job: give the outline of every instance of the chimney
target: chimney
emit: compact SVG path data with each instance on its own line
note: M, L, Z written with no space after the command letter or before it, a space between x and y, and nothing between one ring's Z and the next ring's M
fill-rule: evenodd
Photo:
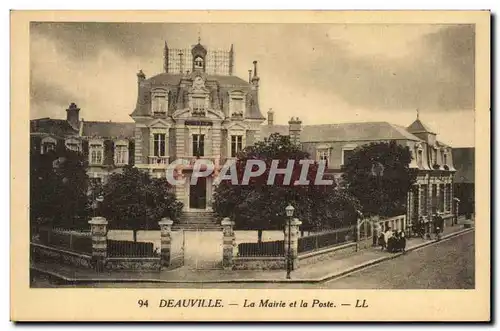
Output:
M259 81L260 79L257 74L257 61L253 61L254 67L253 72L253 76L251 80L251 81L257 88L259 85Z
M137 72L137 80L139 86L141 82L145 80L146 77L143 71L142 70L139 70L138 74Z
M294 118L292 117L288 123L289 123L289 134L290 138L293 143L298 144L300 143L300 137L302 129L302 125L301 127L302 122L298 117Z
M67 111L67 121L73 128L78 130L79 128L79 113L80 109L75 103L71 103L66 111Z
M274 124L274 113L271 107L267 113L268 117L268 125L271 126Z
M251 68L249 71L248 69L248 82L250 85L251 82L252 72Z

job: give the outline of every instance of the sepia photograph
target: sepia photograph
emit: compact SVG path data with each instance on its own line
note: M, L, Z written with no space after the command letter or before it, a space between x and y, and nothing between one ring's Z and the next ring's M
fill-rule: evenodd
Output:
M489 154L478 163L476 145L489 149L488 132L478 142L478 112L489 133L489 99L478 95L478 75L490 73L478 70L478 26L470 20L426 22L422 20L335 21L239 22L156 20L151 21L51 19L27 20L27 38L26 117L29 121L29 143L21 152L30 173L22 173L27 187L26 231L17 234L27 243L28 264L17 267L29 275L28 291L53 291L122 289L118 293L145 289L179 289L313 290L331 297L329 290L478 290L478 272L489 273L489 260L478 269L478 240L483 242L486 259L489 252L489 209L476 208L478 190L483 190L483 203L489 202L489 186L475 187L477 170L489 173ZM310 296L293 302L264 296L256 298L234 295L229 299L198 295L174 296L168 290L154 299L138 294L132 305L136 309L239 308L293 308L370 309L374 303L362 295L344 300ZM489 12L474 16L489 25Z

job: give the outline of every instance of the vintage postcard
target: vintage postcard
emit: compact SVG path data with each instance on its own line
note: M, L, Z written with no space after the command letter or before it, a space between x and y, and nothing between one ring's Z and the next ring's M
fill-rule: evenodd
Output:
M17 321L488 321L490 317L490 15L489 11L371 11L345 12L323 11L153 11L149 12L75 11L12 11L11 16L12 143L11 148L11 319Z

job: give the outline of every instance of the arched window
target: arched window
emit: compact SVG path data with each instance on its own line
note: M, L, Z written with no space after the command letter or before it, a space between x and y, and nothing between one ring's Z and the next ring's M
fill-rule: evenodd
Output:
M199 56L194 59L194 67L195 71L197 69L203 69L204 67L204 61L202 57Z

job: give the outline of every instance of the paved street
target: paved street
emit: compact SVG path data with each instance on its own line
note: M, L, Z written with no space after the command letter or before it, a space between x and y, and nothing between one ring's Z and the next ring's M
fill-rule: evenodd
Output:
M88 287L151 287L182 288L186 287L195 288L316 288L349 289L457 289L474 288L474 231L466 234L406 254L397 258L386 261L371 267L328 282L312 284L224 284L173 284L129 283L125 284L115 283L96 284L84 285ZM39 278L36 285L44 287L49 286L48 282Z

